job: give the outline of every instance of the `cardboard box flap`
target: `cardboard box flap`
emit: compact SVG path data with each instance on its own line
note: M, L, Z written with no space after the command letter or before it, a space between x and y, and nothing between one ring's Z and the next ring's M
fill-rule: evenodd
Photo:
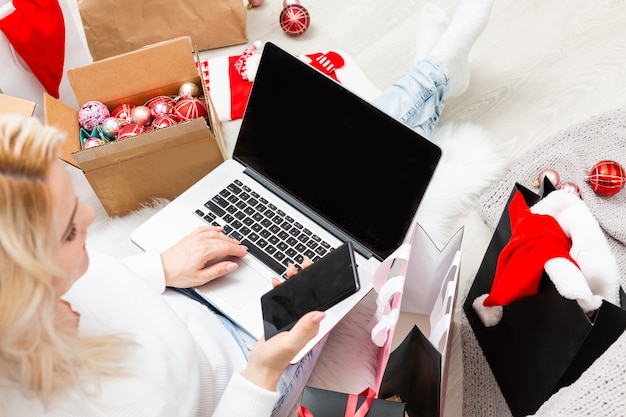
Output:
M190 37L181 37L148 46L135 51L98 61L85 66L68 70L67 74L79 106L90 100L100 101L110 106L134 101L132 97L137 94L145 95L149 91L154 96L159 95L160 91L171 90L172 80L177 80L178 87L184 82L196 79L199 75L195 61Z
M205 120L200 117L186 122L176 124L176 135L172 134L172 128L162 128L131 138L120 141L114 141L104 145L77 152L72 155L75 160L85 172L92 171L110 165L120 164L140 156L165 151L170 148L198 140L212 140L207 137L207 128Z
M28 116L32 116L35 109L36 103L30 101L15 97L6 95L0 93L0 114L5 113L16 113Z
M57 127L67 133L67 138L63 145L61 158L65 161L80 169L80 167L72 155L76 151L80 150L80 129L77 122L78 112L73 108L44 92L44 120L45 124Z

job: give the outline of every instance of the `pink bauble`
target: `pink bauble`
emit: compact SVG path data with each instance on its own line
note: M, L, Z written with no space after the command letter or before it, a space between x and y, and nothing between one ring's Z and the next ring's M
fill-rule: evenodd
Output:
M152 122L153 117L149 108L145 106L141 105L135 107L132 112L131 117L133 123L142 125L147 126Z
M111 139L115 139L118 133L122 126L122 122L117 118L111 116L104 120L101 127L103 132L107 138Z
M159 115L164 114L172 114L175 102L175 98L168 96L157 96L147 101L144 105L150 109L153 118Z
M91 138L86 140L83 144L83 150L103 145L105 143L102 139L98 138Z
M180 117L181 119L186 120L194 119L199 117L208 118L208 112L205 104L203 100L196 98L184 98L177 102L174 109L174 114Z
M151 125L151 129L158 129L174 125L183 121L180 117L174 114L163 114L155 117Z
M559 174L556 170L548 168L541 171L540 171L537 178L540 185L543 184L543 181L546 176L555 187L559 187L558 186L560 182L560 176Z
M181 98L189 98L196 97L200 94L200 89L195 83L191 82L187 82L183 84L182 84L179 90L179 94Z
M117 140L122 140L139 135L148 131L148 128L144 125L131 123L122 127L118 133Z
M111 113L111 116L118 118L124 126L128 124L133 123L132 118L132 112L135 106L131 104L122 104L114 109Z
M310 15L307 9L299 4L289 4L280 12L279 20L281 27L288 35L295 36L302 35L309 28L310 22Z
M248 8L254 7L258 7L262 5L264 1L265 0L248 0L249 5Z
M78 113L78 121L81 127L90 132L94 129L96 125L101 125L106 118L110 117L110 113L106 105L98 101L88 101L81 106Z
M576 184L572 182L563 182L557 187L559 188L557 189L564 190L577 196L580 197L580 189L577 184Z
M602 160L595 164L590 171L589 175L586 179L595 193L602 196L611 196L617 193L624 187L626 180L626 174L622 165L615 161L609 160Z

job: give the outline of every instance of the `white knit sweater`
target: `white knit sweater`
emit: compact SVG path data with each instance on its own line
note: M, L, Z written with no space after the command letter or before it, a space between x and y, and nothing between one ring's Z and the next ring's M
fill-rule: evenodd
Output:
M206 307L179 294L166 291L159 254L146 253L126 259L127 266L111 256L91 253L88 272L77 281L64 297L80 315L79 334L125 333L130 335L138 344L127 361L132 376L104 379L93 397L85 397L75 392L64 394L47 410L37 398L24 398L16 387L2 386L0 390L0 415L19 416L169 416L270 416L279 393L263 390L245 379L239 374L245 365L245 357L236 343L216 317ZM145 280L128 268L141 273Z
M621 287L626 289L626 189L611 197L600 197L594 193L584 179L593 165L603 159L615 160L626 167L626 110L620 109L602 114L564 130L529 152L511 165L508 171L483 194L476 207L490 229L494 230L516 181L532 190L532 181L543 168L552 168L558 171L562 181L573 181L581 188L581 195L602 227L620 270ZM575 383L558 391L536 412L536 416L565 417L591 416L596 417L626 417L626 332L583 373ZM466 319L463 315L462 328L462 337L464 372L464 416L497 417L512 416Z

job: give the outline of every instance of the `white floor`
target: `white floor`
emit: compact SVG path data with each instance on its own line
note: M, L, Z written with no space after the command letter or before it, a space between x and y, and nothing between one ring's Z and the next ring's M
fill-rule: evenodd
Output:
M505 144L509 157L514 158L561 129L599 113L626 105L626 32L623 28L626 20L626 4L621 0L525 0L495 0L490 23L470 54L472 84L464 95L447 103L442 123L469 121L484 127L490 135ZM255 40L272 41L295 54L308 53L331 49L339 49L351 54L377 88L383 89L400 76L414 60L413 51L418 12L426 0L301 0L302 4L309 10L312 20L311 28L302 36L293 38L284 34L277 23L283 0L265 0L265 5L248 11L248 34L250 42ZM465 234L459 294L463 296L467 284L472 280L492 234L473 210L464 220ZM462 300L458 299L455 319L457 330L454 340L445 412L445 416L460 416L462 400L462 368L459 329ZM240 45L207 52L206 56L241 53ZM452 13L458 0L431 0Z

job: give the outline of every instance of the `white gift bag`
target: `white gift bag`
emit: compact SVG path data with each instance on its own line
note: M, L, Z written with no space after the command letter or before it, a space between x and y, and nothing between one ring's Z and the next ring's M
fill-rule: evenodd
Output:
M371 333L372 341L380 347L374 387L380 398L398 397L407 404L407 411L410 417L416 416L413 410L423 410L418 415L438 416L443 414L443 406L447 376L448 355L452 333L452 327L459 273L463 228L456 232L443 249L439 249L418 222L409 241L402 245L380 265L374 277L373 285L377 295L377 309L371 323L372 329ZM392 351L392 343L399 318L404 324L411 323L409 334L398 334L406 340ZM395 370L391 375L385 373L394 354L401 355L393 363L406 369L406 375ZM420 362L415 366L411 366L415 361ZM407 339L414 339L417 333L418 341Z

